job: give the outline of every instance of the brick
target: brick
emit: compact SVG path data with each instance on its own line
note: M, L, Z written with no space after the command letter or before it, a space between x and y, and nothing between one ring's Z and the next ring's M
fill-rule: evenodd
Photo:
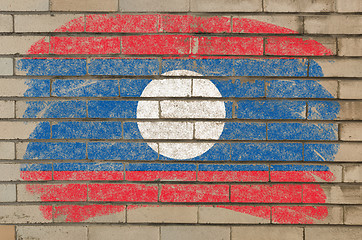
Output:
M49 0L32 0L24 2L25 1L19 0L2 0L0 4L0 9L3 11L48 11L49 9Z
M49 139L50 137L50 124L47 122L0 122L0 130L2 133L1 139ZM36 127L38 129L35 131Z
M362 120L362 112L359 110L362 109L362 102L352 101L343 101L339 102L340 106L340 111L337 119L346 120Z
M120 37L50 37L50 53L57 54L115 54L120 53L121 49Z
M206 239L213 240L226 239L230 239L230 227L208 226L161 226L161 239L164 240L185 240L183 239L193 240Z
M358 143L340 143L338 147L338 151L333 157L334 161L341 162L347 161L348 162L357 162L362 160L362 145ZM329 159L325 159L328 161L329 161Z
M52 138L57 139L122 139L122 122L58 122L52 126ZM93 131L89 131L90 128Z
M361 141L362 139L362 124L360 123L345 123L340 125L340 139L346 141Z
M265 0L264 5L264 11L267 12L333 12L334 10L334 0L304 0L300 1L290 0Z
M189 1L187 0L161 0L163 1L157 0L119 0L119 4L121 12L185 12L189 11Z
M100 2L96 0L79 0L75 2L71 0L50 0L50 10L53 11L106 11L110 11L110 12L119 10L118 9L118 0L105 0L101 2Z
M231 227L232 235L231 240L237 240L241 239L246 240L255 240L256 235L259 240L303 240L303 228L299 227L292 227L270 226L266 227L262 226L244 226L240 227Z
M357 185L311 185L305 184L303 187L303 203L315 203L321 200L326 203L341 204L362 204L362 187Z
M9 225L0 225L0 232L2 233L1 238L3 240L14 240L16 236L15 231L15 226Z
M18 239L29 239L46 240L50 239L55 240L74 239L81 240L87 240L87 226L17 226L17 235Z
M15 102L13 101L0 101L0 118L14 118L15 116L14 110Z
M0 184L0 202L15 202L16 200L16 185L14 184Z
M353 227L334 226L332 227L306 227L305 230L305 240L336 240L345 239L354 240L358 240L362 238L362 231L360 227Z
M338 41L338 55L341 56L362 56L362 38L339 38Z
M49 96L50 94L50 81L48 80L36 79L38 80L32 79L14 79L7 78L3 79L0 79L0 96L5 97L23 97L21 96L30 97L42 97ZM33 86L38 86L34 89Z
M262 10L262 1L258 0L240 0L236 2L235 1L223 0L191 0L190 9L193 12L261 12Z
M43 37L33 36L0 36L0 54L26 54L34 43L42 39L43 39ZM45 41L49 42L49 39Z
M83 15L69 14L60 15L59 13L54 15L15 15L14 20L15 32L49 32L58 31L62 32L67 30L73 32L84 32L84 20ZM80 18L72 27L67 27L71 21ZM61 28L62 24L66 26L66 28Z
M30 205L26 206L12 205L5 205L1 206L0 204L0 214L1 222L4 223L48 223L52 221L51 218L45 218L41 210L43 208L44 211L47 207L47 209L51 211L52 207L53 206L44 206Z
M40 201L44 202L53 201L59 201L63 202L72 201L87 201L87 186L84 184L35 184L29 185L21 184L17 186L17 194L19 202Z
M117 80L62 80L54 80L52 83L51 95L61 97L115 97L119 96L119 85ZM42 89L40 89L40 92L43 92Z
M345 165L344 168L344 182L362 182L362 166L360 165Z
M303 31L302 26L302 18L297 16L287 15L276 15L272 16L264 15L259 15L257 16L233 16L233 32L240 33L238 32L247 33L287 33L291 34L301 32Z
M161 122L137 122L139 130L142 134L142 139L193 139L193 132L194 130L193 123L189 122ZM127 125L124 125L124 134L127 135Z
M361 219L362 211L362 207L360 206L345 206L344 209L345 209L344 216L345 218L344 223L350 225L362 225L362 217Z
M20 176L20 165L18 164L9 164L3 163L5 164L0 164L1 168L0 181L17 181L21 179Z
M0 15L0 32L12 32L13 30L13 19L11 15Z
M316 34L361 34L362 30L360 27L360 22L362 21L362 17L360 16L333 15L335 16L306 16L304 24L305 33Z
M143 205L138 206L132 205L127 207L127 222L130 223L197 223L197 216L198 208L194 206L163 206L151 205L147 206Z
M338 206L334 207L330 206L276 206L272 208L272 223L283 224L343 224L343 207Z
M331 60L327 59L316 59L314 64L318 64L322 70L322 75L315 70L311 67L310 66L309 76L318 77L316 76L333 77L362 77L362 70L359 66L362 64L362 60L360 59L335 59Z
M159 240L159 227L153 226L107 226L105 225L101 226L97 226L91 225L93 226L89 226L89 240L102 240L106 238L108 240L116 240L120 239L129 240L142 239L155 240Z
M260 207L248 206L199 206L199 223L214 224L228 224L232 223L243 224L263 224L270 223L270 207L258 206Z
M336 0L336 8L337 12L349 12L353 13L362 12L362 2L359 0Z
M85 101L18 101L16 104L16 114L17 118L85 118L87 114L86 111L87 106Z
M15 159L15 144L11 142L0 142L0 159L9 160Z
M13 59L9 58L0 58L0 75L4 75L8 76L9 75L13 75Z
M340 81L340 84L339 95L341 99L362 99L362 81L356 80L342 80L344 81Z

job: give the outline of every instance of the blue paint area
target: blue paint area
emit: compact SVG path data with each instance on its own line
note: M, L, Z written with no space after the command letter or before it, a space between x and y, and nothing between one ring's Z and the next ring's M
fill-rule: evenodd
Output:
M90 75L117 75L134 76L159 75L159 63L158 59L105 59L92 59L91 60L88 66L88 71Z
M29 80L25 80L25 84L29 87L28 88L24 94L24 97L49 97L50 95L50 80L34 79L27 79Z
M122 122L60 122L52 126L52 138L57 139L122 139Z
M265 140L266 138L266 124L262 123L242 123L232 122L228 122L226 123L225 123L223 131L221 137L220 135L220 139L225 140Z
M303 143L231 143L231 160L234 161L299 161L303 160Z
M231 165L224 165L206 164L200 164L199 167L199 171L269 171L269 167L266 165L239 165L235 164Z
M243 100L237 102L237 106L235 111L237 118L242 119L306 119L306 101L298 101L276 100Z
M120 81L119 79L120 91L120 96L123 97L140 97L144 89L152 80L148 79L121 79Z
M88 145L88 158L94 160L155 160L158 158L158 154L147 145L147 143L118 143L96 142L90 142Z
M47 142L30 142L27 146L26 152L23 157L23 159L46 159L63 160L67 160L86 159L86 143L61 142L57 143Z
M192 164L171 164L145 163L140 163L138 164L130 164L126 165L126 171L196 171L196 165Z
M52 164L21 164L20 170L23 171L52 171Z
M118 81L116 80L55 80L52 84L52 96L65 97L115 97L119 96Z
M262 80L248 81L244 81L239 79L233 80L216 80L212 79L211 81L218 89L222 96L223 97L264 97L265 95L264 81Z
M226 114L225 118L227 118L228 119L234 117L232 116L233 102L231 101L226 101L224 102L225 106L225 110Z
M324 165L271 165L271 166L270 170L273 171L329 171L329 167Z
M137 122L125 122L123 127L124 133L124 139L143 139L143 138L139 130Z
M55 163L53 164L54 168L54 171L123 171L124 167L122 163Z
M88 116L91 118L136 118L137 104L139 103L136 101L89 101L88 106Z
M197 157L190 159L174 159L166 157L160 154L159 160L173 160L186 161L184 160L193 161L225 161L230 160L230 144L226 143L215 143L208 151L201 155Z
M29 139L50 139L51 132L50 129L50 123L48 122L40 122L36 127L32 133L30 134Z
M27 108L25 112L22 117L25 118L86 118L86 101L27 101Z
M81 76L86 75L87 71L86 64L86 59L18 59L16 62L16 68L20 71L25 71L27 76Z
M339 144L305 144L304 149L304 161L334 161L335 156L337 153L339 149Z
M312 80L271 80L266 82L266 96L272 98L334 98L332 94L321 85L318 81Z
M314 60L309 60L309 76L312 77L322 77L324 76L321 66Z
M162 73L164 73L175 70L186 70L193 71L200 74L204 76L233 76L233 59L228 59L222 58L224 59L162 59Z
M332 124L322 123L318 124L306 123L269 123L268 126L268 139L271 140L324 140L328 141L333 140L338 140L338 124Z
M332 120L336 119L340 111L340 106L339 102L333 101L308 101L308 119L311 120Z
M274 58L270 59L250 59L244 58L246 59L235 59L234 66L235 76L296 76L300 77L307 76L308 68L308 61L305 59L278 59Z

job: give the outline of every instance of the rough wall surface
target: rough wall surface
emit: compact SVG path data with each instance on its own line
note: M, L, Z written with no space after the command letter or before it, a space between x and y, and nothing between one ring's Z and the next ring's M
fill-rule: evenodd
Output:
M362 0L77 0L0 0L0 240L27 239L91 239L190 239L265 240L362 239L362 24Z

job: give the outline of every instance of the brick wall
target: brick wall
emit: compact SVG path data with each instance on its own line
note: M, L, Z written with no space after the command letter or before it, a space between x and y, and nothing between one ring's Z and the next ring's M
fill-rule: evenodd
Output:
M362 82L362 69L362 0L175 0L0 0L0 240L23 239L161 239L286 239L290 240L339 239L362 240Z

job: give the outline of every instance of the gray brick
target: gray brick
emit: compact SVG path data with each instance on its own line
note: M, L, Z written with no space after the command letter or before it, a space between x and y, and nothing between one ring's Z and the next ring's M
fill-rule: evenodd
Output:
M32 205L28 206L10 205L0 205L0 218L2 223L47 223L51 222L51 218L50 220L44 218L42 211L40 210L40 206Z
M362 225L362 206L346 206L345 209L345 224L352 225Z
M362 64L362 59L315 59L315 61L323 70L324 77L362 77L362 68L360 67Z
M27 1L21 0L1 0L0 3L0 7L1 11L48 11L49 9L49 0L25 0Z
M118 0L101 0L103 1L95 0L79 0L75 1L71 0L50 0L50 10L53 11L108 11L117 11L118 9Z
M257 240L255 239L262 240L303 240L303 228L299 227L275 227L267 226L263 227L259 226L245 226L241 227L232 227L232 240Z
M0 36L0 54L26 54L32 45L44 37L32 36ZM48 39L45 41L49 42L48 36L46 39Z
M347 165L345 166L344 167L344 182L362 182L362 165Z
M320 185L320 188L325 192L323 193L327 196L325 202L327 203L338 204L362 204L362 186L354 185ZM311 193L308 189L308 196L313 193ZM315 189L316 193L320 191L319 189ZM304 193L306 192L304 189Z
M103 239L112 240L120 240L118 239L127 240L135 240L140 239L155 240L159 240L159 227L149 226L108 226L105 225L101 226L89 226L89 240L105 240Z
M11 142L0 142L0 159L6 160L10 160L15 159L15 144Z
M305 240L339 240L343 239L354 240L358 240L362 239L362 228L358 227L352 228L353 227L334 226L332 227L306 227L305 232Z
M353 13L362 12L362 1L360 0L336 0L336 4L337 12L349 12Z
M334 4L335 6L334 0L264 0L264 8L265 12L333 12L334 10Z
M192 12L261 12L262 10L262 0L237 0L239 1L231 0L191 0L191 4L190 7Z
M208 226L161 226L161 240L199 240L203 239L214 240L226 240L230 239L230 227Z
M0 101L0 118L14 118L15 116L14 108L15 104L15 102L13 101Z
M340 139L346 141L362 141L362 123L345 123L340 125Z
M120 10L124 12L187 12L189 9L189 1L187 0L119 0L119 2Z
M362 16L346 15L335 15L331 16L306 16L304 21L305 33L318 34L361 34L362 30L361 26Z
M9 75L13 75L13 59L9 58L0 58L0 75L4 75L8 76Z
M338 55L341 56L362 56L362 38L339 38L338 41Z
M62 240L66 239L73 240L87 240L87 227L83 226L17 226L17 239L20 240L26 239L47 240ZM102 239L107 239L106 237Z
M339 82L341 83L340 84L339 97L342 99L362 99L362 81L358 80L343 80Z
M16 185L14 184L0 184L0 202L15 202L16 200Z
M13 19L11 15L0 15L0 32L12 32L13 30Z

